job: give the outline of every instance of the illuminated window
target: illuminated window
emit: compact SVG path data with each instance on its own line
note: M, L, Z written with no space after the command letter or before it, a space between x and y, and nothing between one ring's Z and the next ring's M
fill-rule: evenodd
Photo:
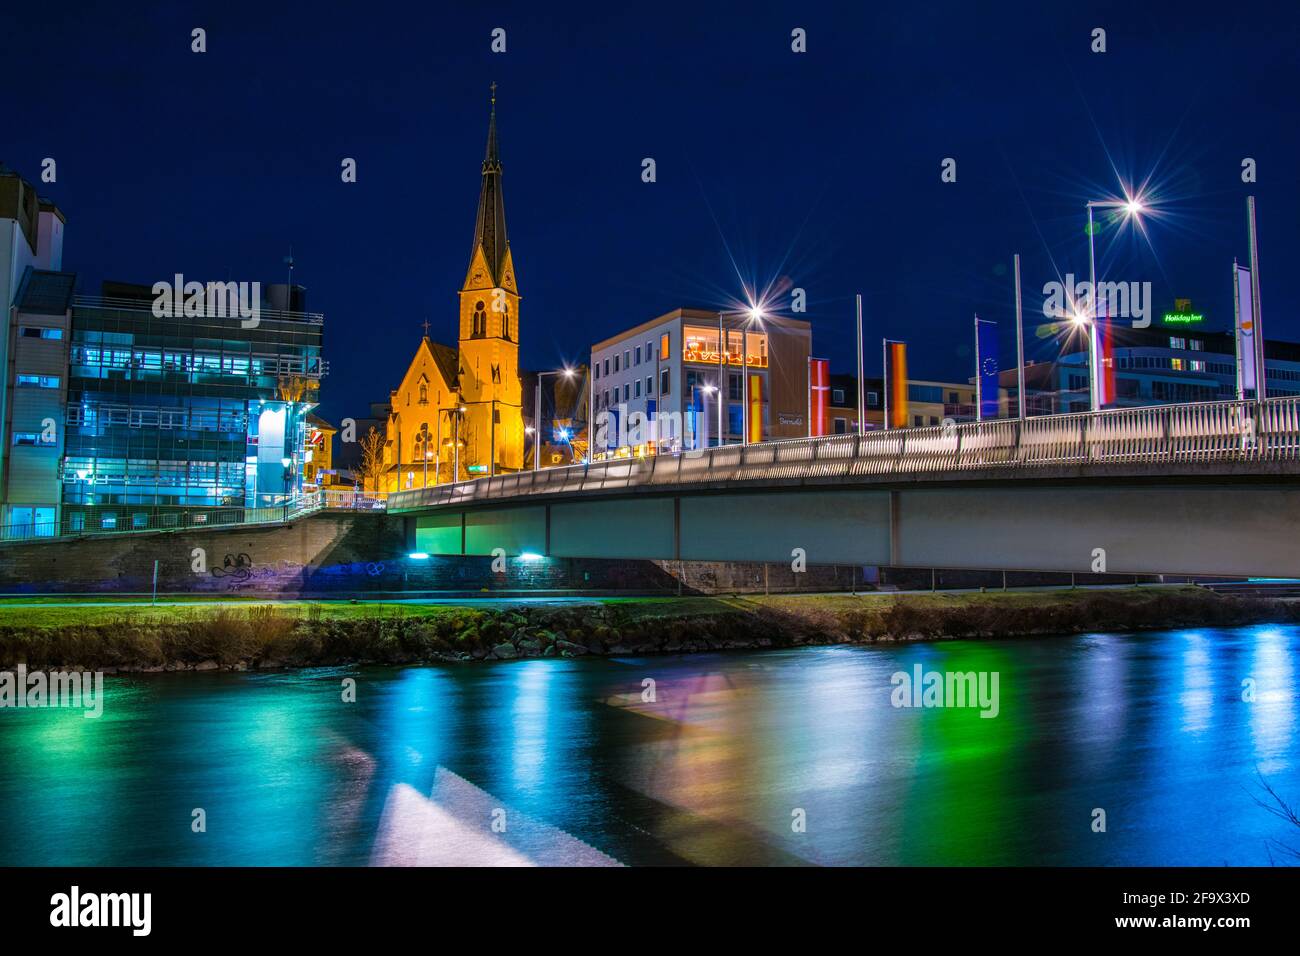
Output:
M1173 358L1171 361L1171 369L1177 371L1185 370L1185 361L1180 358Z
M661 360L666 360L669 354L670 346L670 333L665 333L661 336L660 345L660 351L659 356Z
M19 387L35 387L51 389L56 389L60 387L60 376L29 374L19 374L16 378L16 385Z

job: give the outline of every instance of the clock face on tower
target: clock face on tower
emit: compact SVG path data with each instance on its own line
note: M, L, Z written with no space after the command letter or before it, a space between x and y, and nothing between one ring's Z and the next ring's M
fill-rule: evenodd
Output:
M483 281L483 274L479 271L475 271L472 278L472 282L477 285Z

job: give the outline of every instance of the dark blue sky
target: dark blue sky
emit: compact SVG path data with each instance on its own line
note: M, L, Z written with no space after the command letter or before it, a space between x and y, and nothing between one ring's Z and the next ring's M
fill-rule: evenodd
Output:
M445 11L434 4L202 4L104 5L9 12L0 41L6 76L0 160L33 179L46 155L58 159L58 184L42 187L68 214L65 264L92 294L103 277L151 283L179 271L189 278L281 281L290 244L312 309L326 313L325 416L359 415L398 382L427 316L436 339L455 341L456 291L467 266L492 80L496 80L507 217L522 294L523 365L543 368L582 358L591 342L682 304L715 308L741 295L739 274L760 284L783 277L806 290L816 353L853 368L852 294L864 293L870 373L878 372L881 335L909 340L914 376L966 379L972 372L972 312L1001 321L1005 354L1011 354L1011 253L1023 254L1027 322L1041 321L1042 284L1068 270L1087 275L1083 203L1149 177L1162 215L1148 223L1149 245L1130 231L1103 236L1099 252L1107 278L1153 282L1157 311L1186 296L1219 328L1231 325L1229 263L1246 256L1244 196L1258 195L1265 325L1270 337L1300 338L1288 287L1296 256L1299 42L1294 4L970 4L656 3L557 5L498 3ZM1028 357L1052 359L1057 345L1029 335ZM340 183L341 158L358 159L359 183ZM189 52L193 26L207 28L208 53ZM1090 53L1090 30L1106 27L1108 52ZM1240 162L1257 159L1259 184L1241 183ZM958 160L957 183L940 183L942 158ZM808 53L790 52L792 28L807 29ZM507 29L507 53L490 53L490 31ZM657 160L658 182L641 182L642 158Z

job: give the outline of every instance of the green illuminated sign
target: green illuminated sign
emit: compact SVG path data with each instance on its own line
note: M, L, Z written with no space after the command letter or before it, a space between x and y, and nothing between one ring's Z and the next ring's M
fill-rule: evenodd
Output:
M1169 325L1184 325L1199 324L1204 321L1204 315L1200 313L1188 313L1170 312L1164 314L1163 319L1164 324Z

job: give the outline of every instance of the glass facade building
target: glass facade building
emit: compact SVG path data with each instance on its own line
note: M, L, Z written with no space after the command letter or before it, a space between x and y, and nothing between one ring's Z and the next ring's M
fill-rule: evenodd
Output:
M309 429L306 416L314 407L324 364L321 357L323 318L309 313L261 308L256 323L237 317L158 317L148 290L124 295L119 288L111 298L75 298L72 305L62 489L63 532L72 533L203 523L204 509L277 507L289 503L301 492Z

